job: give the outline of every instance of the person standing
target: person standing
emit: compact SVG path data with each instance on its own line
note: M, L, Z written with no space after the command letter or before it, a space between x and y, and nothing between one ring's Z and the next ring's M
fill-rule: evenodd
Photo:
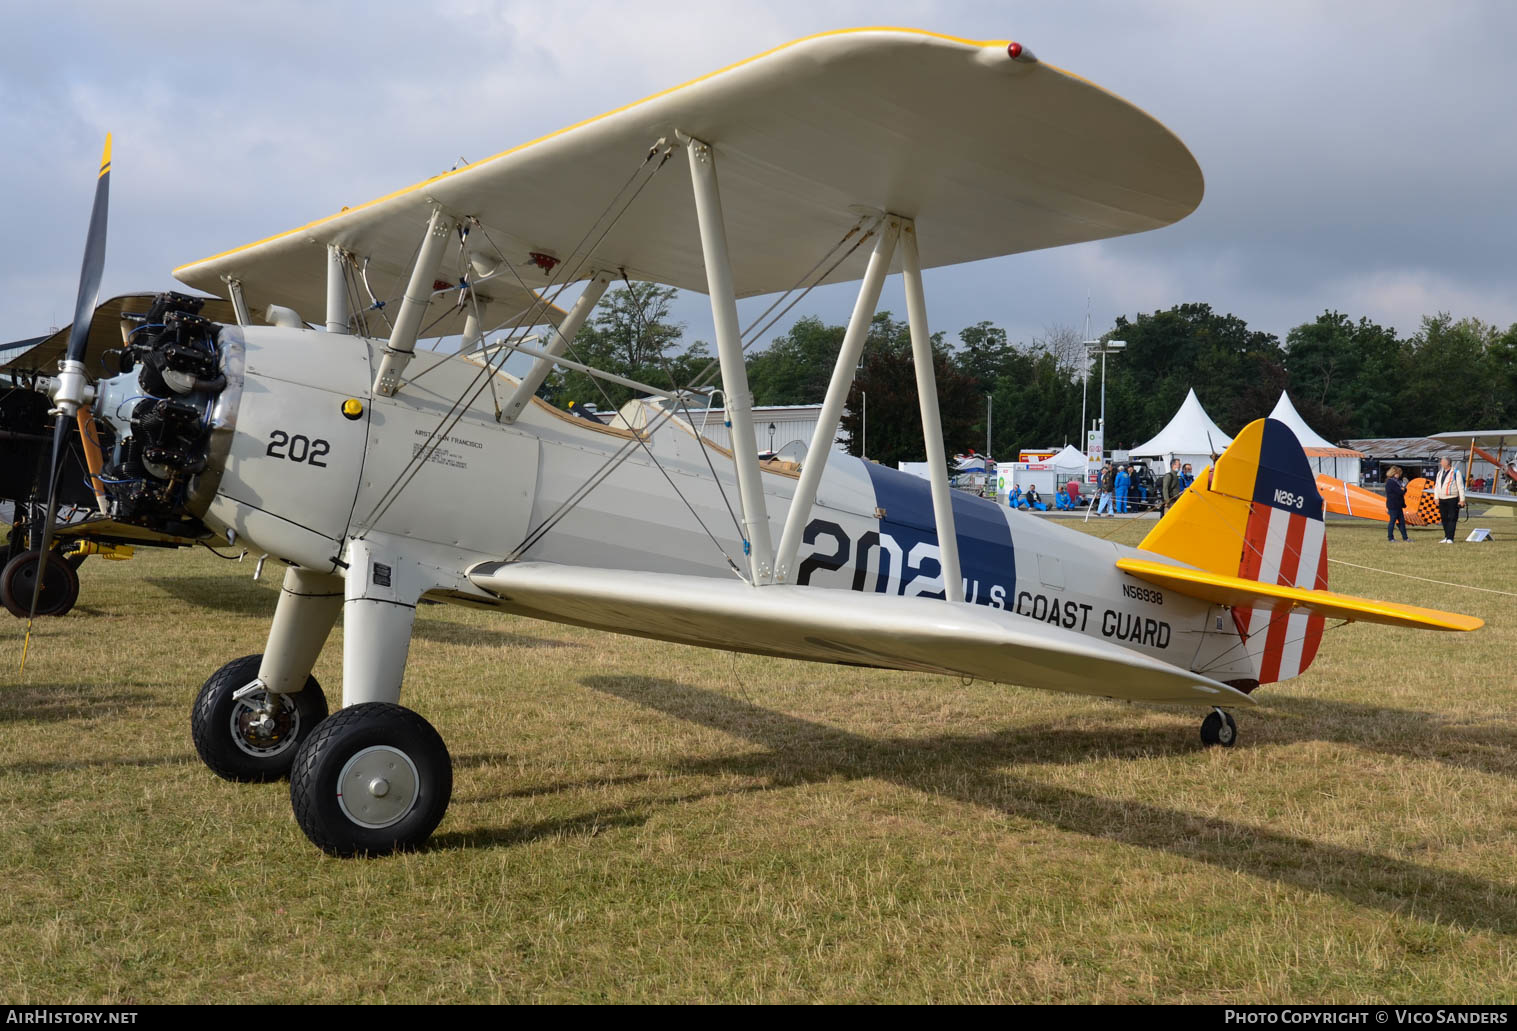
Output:
M1128 511L1128 494L1130 486L1130 475L1128 467L1124 465L1116 473L1114 482L1115 486L1115 512L1125 515Z
M1191 463L1184 463L1181 470L1180 487L1182 492L1194 483L1195 478Z
M1387 510L1389 519L1387 531L1388 541L1395 542L1394 532L1399 523L1402 542L1409 542L1405 512L1405 483L1402 478L1403 472L1399 466L1392 466L1384 483Z
M1180 484L1180 460L1171 458L1169 469L1162 478L1159 487L1161 518L1180 495L1181 491Z
M1114 474L1110 462L1105 462L1100 475L1100 500L1097 515L1113 515Z
M1462 476L1449 458L1445 457L1441 461L1434 487L1434 496L1438 505L1445 536L1441 543L1453 543L1459 517L1459 511L1466 503L1464 486Z

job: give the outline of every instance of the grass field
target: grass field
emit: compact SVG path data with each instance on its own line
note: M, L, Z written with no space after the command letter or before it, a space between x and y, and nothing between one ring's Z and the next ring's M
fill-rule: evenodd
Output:
M25 682L16 682L20 622L0 673L0 859L7 876L0 908L0 999L8 1002L903 1001L1517 1001L1517 705L1509 669L1517 637L1517 599L1333 565L1333 589L1480 614L1490 625L1459 636L1358 625L1329 632L1313 669L1238 713L1240 746L1208 751L1198 741L1199 712L1158 710L955 680L731 656L453 608L423 609L403 699L442 731L456 762L454 803L428 851L384 860L334 861L311 847L292 820L286 785L235 785L215 779L193 755L187 713L198 684L226 659L261 650L278 582L204 553L85 563L83 599L70 616L42 624ZM1439 548L1428 531L1393 547L1369 524L1333 524L1329 556L1497 590L1513 590L1517 541ZM316 671L334 704L340 696L340 645L334 637ZM1091 525L1133 543L1145 524Z

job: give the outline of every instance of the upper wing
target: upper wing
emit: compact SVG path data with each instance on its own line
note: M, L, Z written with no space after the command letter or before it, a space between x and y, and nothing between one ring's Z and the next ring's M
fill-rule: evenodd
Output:
M1466 450L1472 446L1494 448L1508 445L1517 444L1517 429L1498 430L1480 431L1454 431L1430 435L1430 439L1439 441Z
M859 219L859 207L916 218L924 268L1149 230L1175 222L1196 208L1204 191L1200 169L1184 145L1152 116L1083 79L1029 58L1011 59L1005 41L979 42L905 29L857 29L804 38L673 89L341 213L175 270L181 281L211 292L223 291L222 275L236 276L249 293L291 306L316 321L324 307L324 246L336 242L370 263L387 281L402 284L432 207L440 206L457 218L472 217L495 244L528 285L545 283L544 273L527 265L530 252L549 253L578 270L586 233L660 137L673 142L677 130L715 145L736 293L743 297L787 289L800 280ZM706 282L686 160L680 154L668 162L603 239L579 274L599 268L625 270L627 276L705 292ZM862 246L827 278L829 282L860 278L870 249ZM451 253L439 278L456 280L462 268Z
M1249 697L1223 684L1119 646L999 610L939 600L782 585L755 588L739 581L680 575L597 569L531 561L485 563L469 571L470 581L504 599L508 610L528 616L687 644L824 662L950 674L1067 692L1144 701L1218 705L1248 703Z

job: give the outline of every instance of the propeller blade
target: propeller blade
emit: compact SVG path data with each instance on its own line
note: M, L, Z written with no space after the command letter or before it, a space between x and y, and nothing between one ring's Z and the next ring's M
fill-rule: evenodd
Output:
M105 259L111 162L111 134L108 133L105 142L82 264L74 317L65 358L80 361L84 354L99 293Z
M85 353L104 268L111 160L111 136L108 132L103 151L81 269L76 307L58 390L55 396L55 422L48 481L46 511L31 604L29 611L20 669L24 673L32 628L38 609L47 572L57 513L57 494L64 438L82 403L85 377L82 360Z
M24 674L31 633L40 602L44 582L46 578L57 510L57 487L59 478L63 441L69 423L63 414L59 413L55 420L46 510L42 536L38 553L37 568L29 611L19 673Z

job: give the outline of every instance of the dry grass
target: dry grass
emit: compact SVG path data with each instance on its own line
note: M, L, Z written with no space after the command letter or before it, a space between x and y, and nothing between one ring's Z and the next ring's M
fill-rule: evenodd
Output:
M451 608L424 609L404 698L444 732L457 765L454 805L428 852L380 861L335 861L316 852L293 825L285 787L228 785L202 769L189 743L188 706L199 683L225 659L260 650L275 592L209 555L146 554L127 564L86 563L82 605L42 631L25 684L0 673L0 859L9 877L0 910L0 997L12 1002L790 1000L1078 1001L1517 1000L1517 717L1507 669L1517 636L1517 600L1333 566L1334 588L1481 614L1491 626L1460 637L1354 626L1329 633L1316 667L1239 716L1243 743L1226 753L1199 746L1197 716L936 678L824 667L686 649ZM1334 524L1331 555L1507 590L1517 544L1388 547L1376 526ZM341 685L336 640L317 669L335 702ZM1141 526L1095 527L1135 541Z

